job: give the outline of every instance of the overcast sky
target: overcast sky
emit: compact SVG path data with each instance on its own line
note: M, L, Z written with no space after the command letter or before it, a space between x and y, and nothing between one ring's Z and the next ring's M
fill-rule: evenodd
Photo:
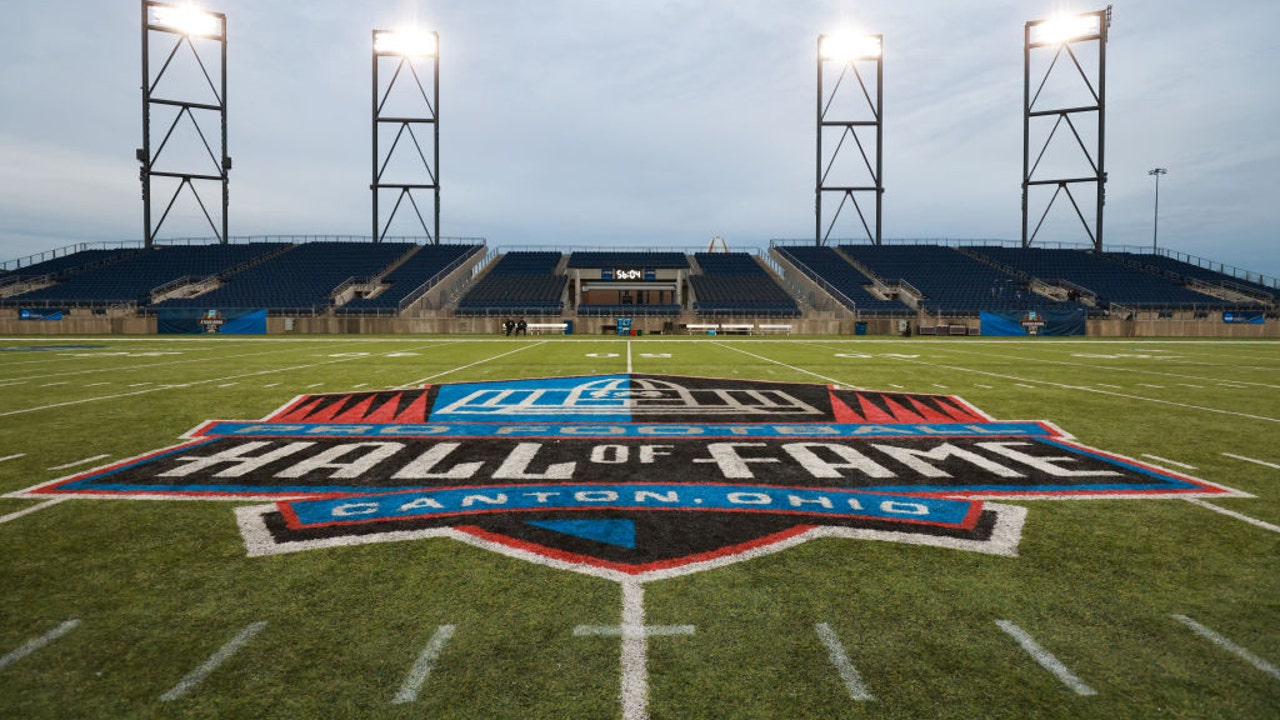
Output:
M1092 11L1105 6L1072 1L955 0L535 0L210 0L208 8L228 15L231 235L370 233L370 30L413 23L441 33L442 235L484 237L491 246L703 246L719 235L735 250L767 245L769 239L814 236L815 42L818 33L848 29L884 34L884 237L889 238L1020 238L1021 229L1023 25L1058 11ZM1280 277L1280 132L1280 4L1272 0L1116 0L1107 55L1106 243L1151 247L1154 191L1150 168L1168 168L1160 186L1160 246ZM143 232L136 148L141 146L140 10L138 0L51 0L6 4L0 44L0 261L80 241L137 240ZM1059 199L1039 239L1085 241L1070 205ZM209 235L195 206L181 200L161 236ZM1047 87L1070 96L1073 69L1062 60ZM833 237L855 237L860 230L844 216ZM1078 189L1085 212L1094 199L1088 186ZM1047 162L1062 160L1061 131Z

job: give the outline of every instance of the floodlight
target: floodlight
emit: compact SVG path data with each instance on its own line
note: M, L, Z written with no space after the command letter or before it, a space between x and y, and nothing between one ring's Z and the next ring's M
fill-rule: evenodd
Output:
M879 36L862 36L847 34L823 35L819 48L820 57L825 60L848 62L856 60L873 59L880 57L882 50L882 42Z
M1033 26L1034 32L1033 42L1037 44L1059 45L1083 38L1098 35L1100 31L1100 16L1096 13L1081 15L1061 15L1053 17Z
M408 57L426 57L435 56L438 51L438 42L436 34L410 28L405 28L392 31L380 31L375 34L374 45L376 53L398 55Z
M217 15L199 9L191 5L154 5L155 24L188 36L218 36L220 32L220 21Z

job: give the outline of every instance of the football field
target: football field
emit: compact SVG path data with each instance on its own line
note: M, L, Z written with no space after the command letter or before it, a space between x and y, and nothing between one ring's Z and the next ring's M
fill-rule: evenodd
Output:
M1280 718L1280 343L1269 341L647 337L342 337L282 338L0 338L0 718Z

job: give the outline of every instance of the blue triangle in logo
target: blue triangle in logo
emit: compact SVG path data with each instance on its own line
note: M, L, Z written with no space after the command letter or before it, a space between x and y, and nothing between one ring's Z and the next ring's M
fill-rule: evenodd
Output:
M593 520L547 520L527 521L526 524L567 535L632 549L636 548L635 525L632 520L612 519L597 519Z

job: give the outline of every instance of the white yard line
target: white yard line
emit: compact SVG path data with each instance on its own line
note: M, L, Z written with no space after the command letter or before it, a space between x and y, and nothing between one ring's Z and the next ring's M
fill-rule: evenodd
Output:
M110 454L100 454L72 462L47 468L48 470L53 471L63 470L110 457Z
M643 599L643 585L630 579L621 581L622 595L622 622L620 626L577 626L574 631L574 636L610 635L622 637L621 664L622 668L621 685L621 697L624 720L647 720L648 681L647 676L647 638L652 636L690 635L696 633L693 625L662 626L646 626Z
M202 664L185 677L177 685L159 697L163 701L173 701L180 698L192 690L209 675L229 659L268 625L264 620L250 624L243 629L236 636Z
M1112 389L1120 390L1124 387L1116 385L1104 383L1097 383L1100 387L1104 387Z
M1014 623L1006 620L997 620L996 624L1005 632L1017 641L1019 645L1041 665L1075 693L1082 696L1088 696L1097 695L1096 691L1087 685L1049 652L1041 646L1028 634Z
M836 668L851 698L856 701L874 701L874 697L867 689L862 678L850 660L835 631L826 623L820 623L815 626L818 636L827 649L832 663Z
M626 354L626 370L627 374L631 374L633 370L632 357L632 343L628 340L626 344L627 353Z
M1173 618L1186 626L1199 635L1209 640L1216 645L1232 653L1245 660L1259 670L1280 681L1280 669L1269 662L1225 637L1184 615L1174 614Z
M1275 469L1280 469L1280 464L1276 464L1265 461L1226 452L1222 452L1221 455L1231 458Z
M422 687L428 678L445 646L454 634L457 626L451 625L444 625L439 627L419 656L392 701L393 704L399 704L415 702Z
M18 454L7 455L9 456L0 457L0 462L21 458L26 456L26 453L16 453Z
M362 359L368 359L368 355L355 358L348 357L325 361L264 370L234 375L170 385L160 385L129 392L62 402L4 412L0 412L0 417L5 417L107 400L113 400L167 390L182 389L199 385L212 384L230 380L238 380L246 378L305 369L347 362Z
M69 499L69 496L63 496L54 498L30 507L0 517L0 525L5 523L50 507Z
M1172 372L1141 368L1123 367L1057 360L1031 356L1002 353L986 353L952 347L937 347L941 351L990 358L998 358L1031 363L1038 363L1073 366L1096 371L1139 373L1147 375L1204 382L1212 382L1218 379ZM1253 386L1280 389L1280 385L1242 380L1236 380L1240 387ZM1063 343L1053 343L1058 345Z
M53 630L39 637L30 640L22 646L14 650L0 658L0 670L15 662L33 653L70 632L81 623L77 618L63 623Z
M848 384L842 381L808 370L785 363L737 348L719 341L715 341L714 344L749 356L760 360L781 366L794 371L816 377L836 385L847 386Z
M185 364L189 364L193 362L222 362L239 358L294 352L296 348L281 349L221 356L212 356L195 358L187 357L180 359L133 365L60 372L28 376L20 380L33 380L89 374L127 372L156 367ZM110 356L117 360L121 356Z
M1170 465L1188 470L1197 470L1198 468L1194 466L1169 459L1151 454L1145 453L1141 456L1167 465Z
M902 360L905 362L999 378L1014 381L1028 381L1061 388L1081 391L1171 406L1268 422L1280 423L1280 418L1270 417L1172 401L1163 399L1102 390L1091 387L1027 378L964 367L916 360Z
M544 340L535 344L522 346L516 349L493 356L448 370L405 384L398 386L398 389L407 389L420 386L434 379L489 362L520 352L546 344L548 340Z
M1184 499L1185 501L1213 511L1242 521L1260 528L1274 532L1280 533L1280 526L1275 525L1214 505L1199 498L1193 498L1189 497Z

